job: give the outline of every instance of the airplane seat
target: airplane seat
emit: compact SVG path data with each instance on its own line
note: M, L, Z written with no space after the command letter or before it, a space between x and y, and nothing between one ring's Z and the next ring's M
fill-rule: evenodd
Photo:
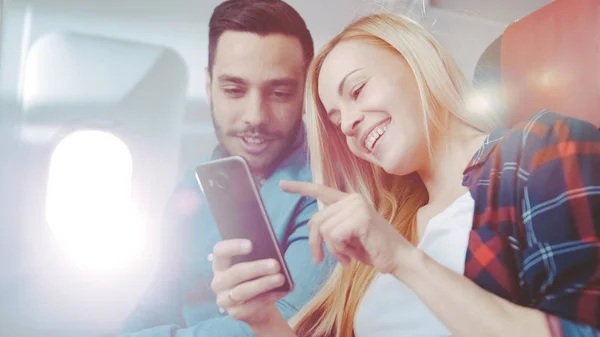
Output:
M19 268L13 256L16 248L15 243L18 242L19 234L19 220L18 203L20 191L20 185L17 183L20 171L19 154L19 144L16 130L18 126L20 113L20 108L16 99L7 95L0 94L0 152L2 156L0 163L0 263L4 267L0 271L0 289L6 289L14 272Z
M0 152L2 155L2 159L0 162L0 178L2 189L0 189L0 211L9 204L14 201L12 194L18 192L18 186L12 186L12 179L18 170L18 166L17 162L18 156L18 138L16 132L18 126L20 110L19 105L16 99L0 94Z
M556 0L520 20L509 25L500 40L500 70L503 92L503 98L508 112L507 123L511 124L529 117L538 111L545 109L589 121L600 128L600 0Z
M163 46L70 32L57 32L43 36L32 45L24 67L22 124L19 137L26 147L26 159L20 185L25 194L21 201L24 223L22 244L29 274L59 274L49 270L63 263L64 245L73 250L68 255L79 262L88 257L88 264L102 263L110 256L113 262L119 262L119 250L135 246L134 242L124 238L137 238L137 233L155 234L165 204L177 180L181 135L188 89L188 73L186 64L177 53ZM136 292L145 286L138 279L135 288L119 294L115 302L131 305ZM41 283L29 275L30 289L64 287L71 283L61 281ZM26 313L48 318L48 324L62 320L52 314L76 317L78 309L73 306L73 312ZM129 307L120 307L113 304L105 313L116 317L128 311ZM88 297L90 303L96 303L104 295L82 292L79 296ZM62 300L58 298L39 298L34 301L49 303ZM131 218L143 225L134 228L125 226ZM58 291L39 291L44 297ZM132 211L124 209L131 200ZM110 319L106 317L102 324L110 325ZM114 215L118 213L124 215L119 220ZM86 317L81 316L82 324L86 324ZM126 285L123 279L116 287ZM115 233L124 237L114 239ZM112 235L105 231L112 228ZM150 241L158 238L151 235Z

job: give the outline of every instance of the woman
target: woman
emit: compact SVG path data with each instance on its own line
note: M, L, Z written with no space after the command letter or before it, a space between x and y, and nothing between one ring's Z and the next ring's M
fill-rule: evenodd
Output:
M316 197L322 208L311 220L310 245L317 263L323 259L323 243L341 264L323 288L293 319L290 327L273 304L285 294L271 293L283 280L272 260L229 265L232 256L249 253L252 244L242 240L223 241L215 246L213 290L217 293L217 303L234 317L248 323L257 336L358 336L594 336L600 320L600 273L598 267L600 255L600 132L590 124L543 111L512 129L488 132L489 123L466 110L463 79L456 65L434 38L418 24L398 16L383 14L366 17L349 26L318 53L309 70L306 96L309 139L315 184L282 181L284 191Z

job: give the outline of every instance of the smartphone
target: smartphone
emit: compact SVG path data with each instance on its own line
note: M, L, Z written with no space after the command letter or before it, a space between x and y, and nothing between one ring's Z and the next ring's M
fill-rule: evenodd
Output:
M286 292L293 291L294 283L278 243L258 189L253 178L248 165L244 158L239 156L233 156L204 163L196 167L196 177L214 218L222 239L226 240L233 239L247 239L251 241L253 246L252 252L247 255L234 257L233 263L237 263L265 259L276 259L280 264L282 273L285 279L285 284L274 290Z

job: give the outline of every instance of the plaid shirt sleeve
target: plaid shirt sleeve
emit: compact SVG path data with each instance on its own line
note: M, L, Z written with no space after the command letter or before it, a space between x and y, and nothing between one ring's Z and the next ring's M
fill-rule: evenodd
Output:
M559 118L549 124L539 123L532 126L526 133L522 162L530 167L523 167L529 174L521 199L521 218L527 249L522 253L521 286L531 295L532 306L546 312L553 337L590 336L600 336L597 330L600 322L600 131L593 125L571 118Z

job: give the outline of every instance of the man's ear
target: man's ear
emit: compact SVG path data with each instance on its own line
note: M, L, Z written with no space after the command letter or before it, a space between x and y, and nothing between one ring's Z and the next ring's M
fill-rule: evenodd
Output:
M206 67L205 70L205 88L207 99L208 104L211 105L211 98L212 82L211 75L208 69L208 67Z

